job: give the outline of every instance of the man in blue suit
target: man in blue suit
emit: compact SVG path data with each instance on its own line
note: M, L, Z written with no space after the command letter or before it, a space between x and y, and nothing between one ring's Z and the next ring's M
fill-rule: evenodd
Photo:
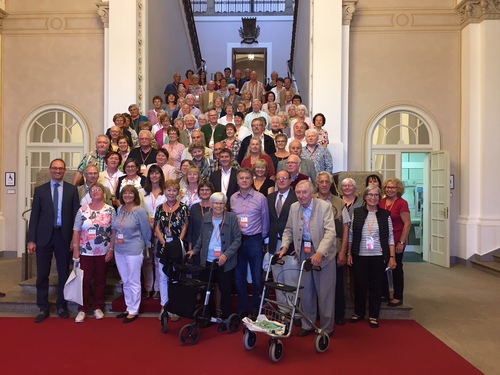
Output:
M70 247L75 216L79 208L79 201L77 188L71 184L63 181L66 170L65 162L61 159L54 159L51 163L49 169L51 180L35 189L29 226L28 241L28 252L36 253L37 265L37 279L36 283L37 293L37 305L40 311L35 320L36 324L42 322L49 316L50 305L48 300L49 278L53 254L56 260L59 287L56 308L58 316L64 319L69 317L63 291L69 273Z

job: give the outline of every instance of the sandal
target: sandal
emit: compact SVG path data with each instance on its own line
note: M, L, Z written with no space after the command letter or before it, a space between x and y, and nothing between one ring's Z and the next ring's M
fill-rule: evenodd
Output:
M369 318L369 323L371 328L377 328L379 327L379 323L377 318Z
M350 319L351 324L352 323L356 323L363 319L358 315L357 314L353 314Z

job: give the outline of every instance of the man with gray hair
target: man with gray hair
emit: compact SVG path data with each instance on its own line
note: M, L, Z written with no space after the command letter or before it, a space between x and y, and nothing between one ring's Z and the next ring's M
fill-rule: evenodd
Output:
M335 300L332 295L332 291L335 290L336 274L336 266L335 262L336 248L335 240L336 236L334 219L331 204L314 197L315 187L311 182L306 180L298 183L295 189L298 201L291 205L286 226L283 233L282 246L279 253L282 258L287 252L293 242L295 249L291 254L300 262L309 258L313 266L321 267L321 272L304 272L302 277L303 287L301 295L301 307L308 319L302 319L302 328L297 334L300 338L315 332L310 322L315 322L319 312L321 330L330 335L333 335L334 322Z
M98 166L99 173L106 169L106 165L105 158L110 149L110 140L106 135L102 134L97 136L95 142L96 146L96 150L88 153L84 156L77 167L77 171L74 177L73 181L73 185L77 186L81 181L83 177L83 173L88 165L94 165Z
M141 130L139 133L139 146L131 150L127 158L134 158L140 163L140 167L141 173L145 175L148 165L151 164L156 163L157 150L152 147L153 136L151 132L147 130Z
M252 121L257 118L263 117L266 121L266 125L270 125L271 121L269 115L265 112L261 110L262 106L262 102L258 99L254 99L252 102L252 107L253 111L249 113L245 116L245 126L250 130L252 130Z
M300 173L309 176L312 182L315 183L317 174L314 164L311 160L303 159L301 155L302 153L302 144L298 141L292 141L289 145L289 150L291 154L299 156L301 159L300 169ZM287 170L287 161L283 160L278 162L277 171L282 170Z

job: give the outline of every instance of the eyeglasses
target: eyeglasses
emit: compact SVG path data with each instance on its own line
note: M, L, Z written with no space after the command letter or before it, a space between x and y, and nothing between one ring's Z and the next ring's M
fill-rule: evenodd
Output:
M138 167L135 165L128 165L124 168L127 169L133 169Z
M90 191L91 193L95 193L102 192L102 190L100 189L95 188L97 189L91 189Z
M276 180L281 182L284 181L288 180L290 178L286 177L279 177L281 178L277 178Z
M397 189L397 186L386 186L386 189Z
M375 193L367 193L366 196L372 198L379 197L379 194Z

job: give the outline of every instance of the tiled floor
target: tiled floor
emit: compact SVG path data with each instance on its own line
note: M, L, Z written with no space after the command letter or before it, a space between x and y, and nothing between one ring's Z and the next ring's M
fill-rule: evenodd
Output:
M472 268L456 265L446 269L423 262L405 263L405 301L414 307L410 316L487 375L499 373L500 365L500 278L482 272ZM15 287L21 279L21 259L0 259L0 291L8 293L10 289ZM419 351L418 342L412 347L406 348L418 356ZM0 313L0 317L14 315L5 313ZM384 329L382 321L380 329ZM24 314L14 314L18 317Z

